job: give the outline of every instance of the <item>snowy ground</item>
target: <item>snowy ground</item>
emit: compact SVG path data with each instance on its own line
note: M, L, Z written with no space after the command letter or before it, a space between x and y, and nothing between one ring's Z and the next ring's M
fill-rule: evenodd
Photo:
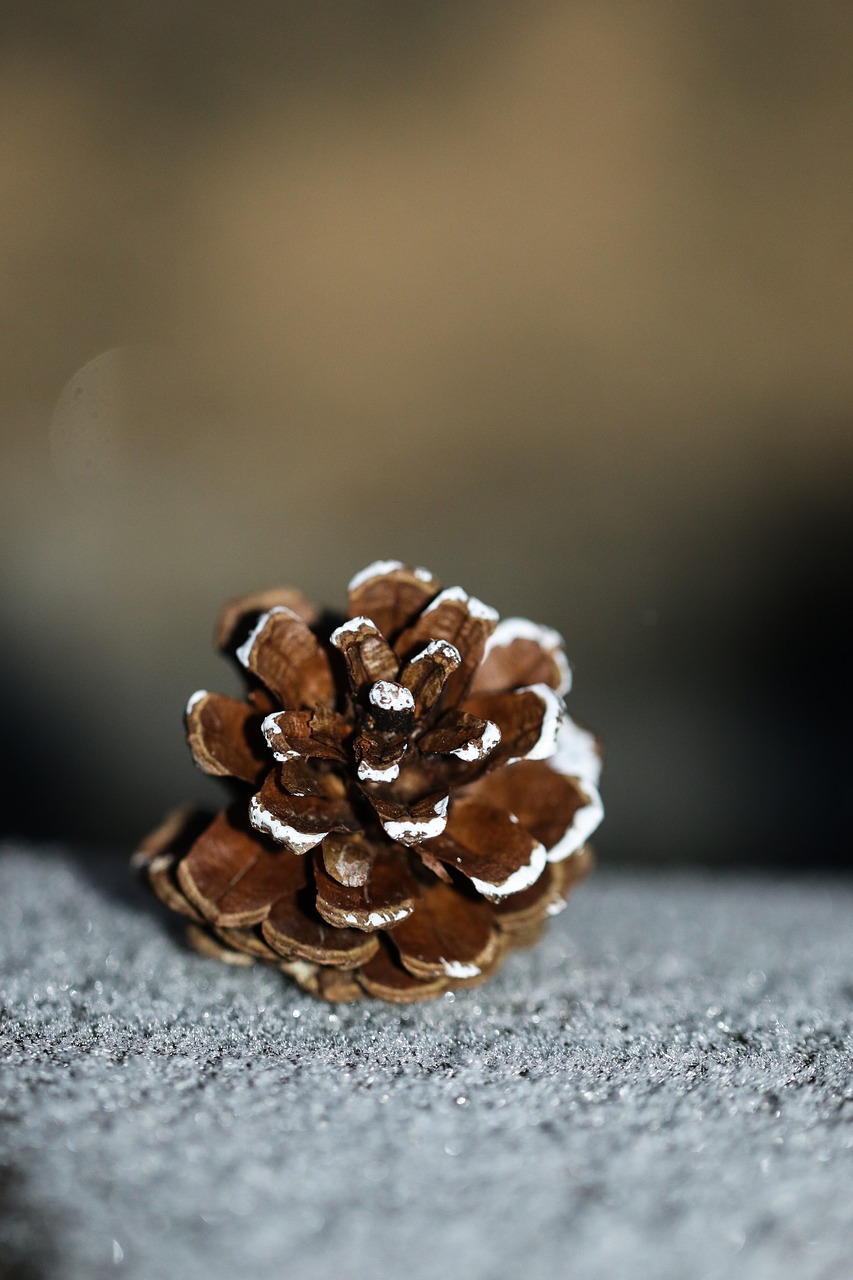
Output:
M122 859L98 865L56 850L6 847L0 849L0 1275L30 1280L96 1280L103 1276L213 1280L243 1274L262 1280L462 1279L707 1280L718 1277L814 1280L850 1274L853 1231L853 885L602 873L580 888L539 949L516 955L491 984L412 1008L316 1004L271 970L229 968L186 951L172 920L133 883Z

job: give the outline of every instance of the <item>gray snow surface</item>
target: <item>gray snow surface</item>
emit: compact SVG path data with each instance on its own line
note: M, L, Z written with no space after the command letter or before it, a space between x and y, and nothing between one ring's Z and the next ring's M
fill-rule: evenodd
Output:
M312 1001L271 969L234 969L186 951L175 922L134 883L123 861L89 862L62 849L0 848L0 1275L27 1280L282 1278L301 1280L558 1278L672 1280L741 1277L769 1280L853 1277L853 886L848 883L600 873L579 889L538 949L517 955L493 982L420 1007L330 1006Z

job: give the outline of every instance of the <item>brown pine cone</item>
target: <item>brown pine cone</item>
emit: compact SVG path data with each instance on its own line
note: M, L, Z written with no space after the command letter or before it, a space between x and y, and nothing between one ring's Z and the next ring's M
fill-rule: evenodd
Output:
M372 564L349 583L349 621L325 618L296 590L285 588L237 600L224 608L216 637L221 648L236 659L247 681L246 702L200 690L187 703L186 724L190 748L200 769L229 779L233 803L212 820L184 812L172 816L146 840L135 861L160 899L190 920L190 940L199 950L233 963L262 959L286 971L305 989L328 1000L355 999L366 993L398 1003L424 999L493 974L511 948L537 940L546 917L562 909L568 891L592 866L586 842L604 814L596 785L601 764L596 741L567 718L562 698L571 681L559 634L519 618L505 619L458 587L443 591L429 572L393 561Z

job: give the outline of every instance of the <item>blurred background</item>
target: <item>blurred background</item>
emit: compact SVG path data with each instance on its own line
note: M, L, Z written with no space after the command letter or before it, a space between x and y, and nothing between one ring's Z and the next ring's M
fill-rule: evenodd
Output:
M234 692L233 677L210 643L217 608L227 596L283 581L338 606L351 573L379 556L423 564L510 614L523 614L563 630L576 676L569 709L606 739L605 822L597 842L602 861L847 869L853 829L850 583L853 558L853 80L853 7L843 3L438 1L293 4L285 0L43 3L5 0L0 10L0 382L2 553L0 708L4 831L129 853L169 805L218 793L190 764L180 721L187 694L200 686Z

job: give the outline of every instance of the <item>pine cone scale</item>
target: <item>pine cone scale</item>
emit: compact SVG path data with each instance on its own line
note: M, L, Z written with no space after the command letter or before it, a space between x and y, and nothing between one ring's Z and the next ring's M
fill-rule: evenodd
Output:
M446 639L436 639L429 642L408 661L400 677L400 684L411 693L414 704L414 718L425 728L431 724L430 714L439 702L448 678L459 666L462 660L458 649Z
M231 929L259 924L269 915L270 905L281 893L286 882L281 872L279 852L261 848L254 860L225 891L216 903L215 923Z
M342 654L346 665L348 678L355 697L360 699L374 683L384 681L395 681L399 670L399 662L384 637L370 618L360 615L337 628L330 637L331 642Z
M313 906L313 883L306 861L299 859L301 875L295 878L289 892L283 894L272 903L261 927L262 936L274 950L286 957L293 956L322 965L331 965L346 969L354 969L363 963L375 952L377 944L375 935L348 928L336 928L323 921Z
M232 948L254 958L273 964L280 965L284 957L266 943L258 929L250 927L232 927L220 925L216 925L213 930L215 934L228 948Z
M262 615L247 639L237 650L237 659L252 673L258 677L284 708L313 708L318 705L333 707L335 700L335 686L327 655L304 620L284 606L275 606L267 613Z
M357 821L347 797L334 775L315 772L301 759L287 762L268 774L260 790L251 797L249 804L249 817L252 825L258 832L268 835L295 854L305 854L334 830L357 830Z
M539 685L515 689L505 693L476 695L465 700L463 709L474 716L495 723L500 733L500 740L488 761L488 768L493 769L523 758L542 758L553 753L557 733L565 708L562 701L549 686Z
M500 621L487 642L485 656L471 684L471 693L497 693L507 689L543 683L548 685L561 695L565 695L571 687L571 673L563 648L562 637L555 630L518 618L507 618Z
M437 881L423 888L416 912L390 930L390 938L403 966L415 977L424 980L436 978L465 978L477 976L492 962L497 946L497 930L492 912L485 903L464 896L457 886Z
M478 762L487 756L496 743L489 740L490 730L500 732L494 722L482 719L455 706L443 714L433 728L422 734L419 740L419 748L423 752L445 755L454 755L466 761Z
M441 699L443 707L454 706L464 694L484 656L487 640L494 630L498 620L497 613L459 588L450 588L435 597L412 625L400 635L394 646L396 652L403 658L410 658L421 647L437 640L450 644L457 651L460 660L455 670L448 673Z
M189 700L185 714L185 724L189 746L196 764L202 771L215 776L230 776L256 785L270 766L261 728L263 717L250 705L220 694L198 691Z
M261 616L278 606L283 606L302 619L311 628L318 622L319 609L298 590L287 585L241 596L228 601L220 611L215 630L215 644L218 649L235 657L238 649L243 644Z
M177 877L181 890L206 919L217 921L219 913L219 902L233 884L252 867L264 851L245 824L239 809L235 806L215 817L177 866Z
M419 895L418 886L397 849L379 850L370 868L368 882L364 886L356 887L345 886L327 872L323 855L314 853L314 871L317 911L329 923L339 928L350 927L369 932L394 925L412 913Z
M162 823L147 836L132 860L132 866L144 875L158 898L171 910L196 922L203 921L203 915L189 902L177 882L176 868L211 821L209 815L199 814L185 807L168 814Z
M517 893L537 879L544 867L546 859L544 847L510 812L467 798L456 801L445 834L431 845L430 851L443 862L467 877L480 893L493 902L511 893Z
M449 980L444 974L430 979L418 979L400 964L390 944L383 939L373 957L362 966L358 974L358 984L370 995L393 1003L412 1003L433 999L448 988Z
M344 717L324 708L318 708L313 711L306 710L273 712L265 716L261 724L262 735L274 759L282 763L300 759L306 760L323 759L346 763L347 757L344 745L351 732L349 724Z
M522 760L483 776L465 788L464 796L510 813L514 813L524 828L550 852L569 827L576 814L588 801L575 780L554 771L547 762L535 760Z
M422 611L439 592L440 584L427 570L410 568L398 561L377 561L353 577L348 586L349 618L353 619L362 616L370 617L383 636L393 639Z
M321 846L325 872L343 886L360 888L366 885L370 878L372 867L378 852L377 846L369 841L363 833L357 832L331 833Z

